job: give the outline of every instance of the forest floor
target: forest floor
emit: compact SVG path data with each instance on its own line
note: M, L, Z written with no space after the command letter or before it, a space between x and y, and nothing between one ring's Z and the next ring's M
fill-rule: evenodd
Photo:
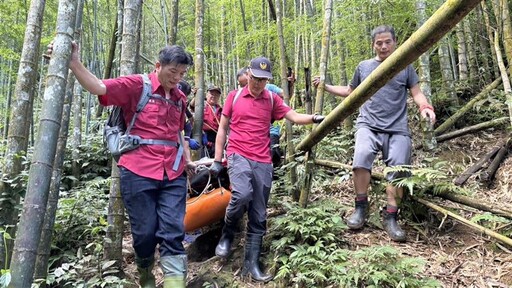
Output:
M448 217L443 222L441 214L426 221L402 220L402 226L407 233L407 243L397 243L390 241L385 232L376 225L369 223L363 230L355 232L347 231L341 236L353 248L383 245L395 247L402 255L421 258L427 261L422 275L438 280L445 287L512 287L512 248L466 226ZM193 244L186 244L189 255L188 287L278 287L276 283L259 284L239 277L243 256L243 240L235 240L234 251L227 263L214 256L214 249L220 235L220 224L199 237ZM506 132L493 131L469 135L439 144L436 156L453 166L453 179L477 161L480 156L490 151L492 147L505 140L507 136ZM480 183L477 175L470 178L464 186L472 191L473 198L487 201L494 205L512 211L512 158L510 154L501 165L491 186ZM349 180L328 189L337 193L330 193L329 197L339 200L351 212L353 204L353 193L352 184ZM438 198L433 198L429 200L456 212L468 219L475 215L476 209ZM128 277L133 279L137 274L133 259L130 236L127 235L124 242L126 260L124 269ZM511 231L512 222L508 221L496 229ZM163 282L160 268L155 267L154 272L157 276L159 286ZM414 161L420 161L423 156L419 154Z

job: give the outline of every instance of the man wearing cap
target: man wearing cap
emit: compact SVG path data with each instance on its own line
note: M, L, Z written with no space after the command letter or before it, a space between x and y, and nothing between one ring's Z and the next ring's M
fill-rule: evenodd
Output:
M224 225L221 238L216 248L216 255L223 258L228 257L238 221L247 210L248 216L247 231L245 245L245 256L242 276L250 276L254 281L267 282L271 280L273 276L264 274L260 269L259 262L262 238L266 232L267 205L272 184L272 173L273 169L270 148L269 125L272 119L278 120L285 118L290 121L301 125L321 122L325 117L320 115L299 114L286 105L280 97L276 94L265 89L268 80L272 78L272 65L266 57L258 57L251 60L247 72L248 84L240 90L230 91L224 104L216 141L215 161L209 169L214 177L222 170L222 150L226 141L227 132L229 127L229 140L226 153L228 164L228 172L232 187L232 194L230 202L226 210Z
M215 142L220 121L222 113L222 108L219 104L219 100L221 95L221 90L218 86L210 85L207 89L206 101L205 104L203 120L203 130L206 135L207 142L206 147L207 156L212 157L215 155Z
M280 148L280 129L283 121L274 121L270 126L271 152L274 169L280 165L282 152ZM238 71L237 76L237 81L240 88L244 87L248 84L248 79L247 72L248 68L244 67ZM283 90L276 85L271 83L267 83L264 88L275 93L283 99ZM289 77L287 81L295 81L294 77Z

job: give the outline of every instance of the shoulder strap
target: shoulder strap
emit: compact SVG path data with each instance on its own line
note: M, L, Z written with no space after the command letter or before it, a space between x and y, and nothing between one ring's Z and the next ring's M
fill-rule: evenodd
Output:
M182 139L179 131L178 133L179 145L175 160L172 170L177 171L179 167L181 160L183 156L184 149Z
M152 95L152 85L150 80L147 74L141 74L141 75L143 82L143 87L140 99L136 107L136 111L129 124L126 130L125 134L128 135L134 124L137 117L149 101Z
M274 102L274 93L272 91L268 90L270 94L271 102L271 106L273 112Z
M240 88L237 92L233 99L232 106L232 110L233 108L233 107L239 97L240 96L243 89L244 88Z
M240 88L237 92L233 99L232 105L233 107L239 97L241 93L243 88ZM270 91L270 90L264 89L267 90L270 94L270 96L272 109L273 111L274 103L274 99L273 92Z

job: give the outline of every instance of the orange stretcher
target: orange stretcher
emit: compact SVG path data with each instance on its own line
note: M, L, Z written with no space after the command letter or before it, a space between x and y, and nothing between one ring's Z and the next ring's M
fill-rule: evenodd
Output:
M203 193L196 197L189 198L186 203L186 212L184 220L185 228L186 233L216 222L223 218L231 197L231 191L221 187L206 193Z

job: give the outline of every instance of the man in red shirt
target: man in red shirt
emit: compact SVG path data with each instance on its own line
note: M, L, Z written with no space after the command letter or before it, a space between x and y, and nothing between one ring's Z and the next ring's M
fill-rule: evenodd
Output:
M242 275L250 275L253 280L264 282L270 281L273 276L263 274L259 266L259 260L263 234L266 234L266 209L272 184L272 174L273 168L270 150L270 144L269 125L272 119L277 120L284 118L298 124L320 123L325 116L317 115L299 114L286 105L278 95L265 89L268 80L272 78L271 69L272 65L266 57L258 57L251 60L247 72L248 84L239 92L235 90L229 93L224 105L216 141L215 161L209 170L215 177L222 169L222 156L223 148L226 142L227 130L230 129L227 150L228 172L232 187L232 194L230 202L226 210L225 221L221 238L216 248L216 256L226 258L229 254L238 220L242 218L246 210L248 214L247 234L245 244L245 257ZM234 104L234 97L238 98Z
M163 287L186 287L187 256L182 243L184 237L184 219L186 204L186 169L192 170L196 167L191 160L187 144L182 156L179 147L184 141L182 133L185 121L186 97L176 86L193 63L193 58L181 46L166 46L160 51L158 60L155 64L155 70L148 75L152 85L152 94L158 94L163 98L151 98L136 120L130 134L137 135L144 139L158 140L156 144L147 144L122 154L118 164L121 175L121 193L130 221L137 266L140 274L139 284L143 287L155 287L155 279L152 273L156 245L159 244L160 262L165 278ZM134 114L143 89L143 78L139 75L131 75L112 79L100 80L80 62L78 47L74 42L70 64L70 68L82 86L91 93L98 95L99 102L104 106L114 105L122 107L125 122L129 123Z
M221 96L221 88L212 85L208 87L207 92L204 110L203 123L203 131L206 135L207 142L205 148L206 150L203 156L214 157L215 153L215 142L220 121L222 113L222 108L219 104L219 100Z

